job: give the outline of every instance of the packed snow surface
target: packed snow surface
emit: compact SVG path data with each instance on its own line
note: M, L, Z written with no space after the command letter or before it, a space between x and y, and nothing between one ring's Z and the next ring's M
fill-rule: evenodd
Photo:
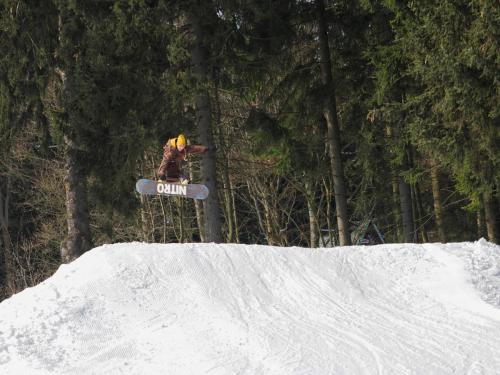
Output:
M287 374L500 374L500 247L482 240L475 243L435 244L418 245L412 244L313 249L239 245L126 243L97 247L70 264L62 266L55 275L41 284L18 294L0 304L0 375L72 374Z

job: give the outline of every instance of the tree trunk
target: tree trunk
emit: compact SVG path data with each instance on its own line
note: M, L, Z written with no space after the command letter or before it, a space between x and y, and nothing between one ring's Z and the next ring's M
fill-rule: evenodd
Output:
M400 196L401 196L399 184L400 179L399 174L399 168L395 165L391 165L391 174L392 196L392 209L394 220L396 223L396 241L400 242L404 241L403 236L402 229L401 231L402 216L400 200ZM390 145L393 141L393 130L389 124L386 124L385 129L385 135L388 142Z
M186 228L184 221L185 221L184 208L184 199L182 198L176 198L174 202L177 210L177 216L179 220L179 243L183 243L186 242Z
M265 226L266 232L266 236L268 241L268 245L272 246L276 246L279 245L278 238L279 237L275 234L271 211L271 209L269 206L269 202L266 200L261 200L264 211Z
M236 243L240 243L240 236L239 232L238 219L236 206L235 197L235 190L230 178L229 183L229 185L231 194L232 208L232 212L235 234L235 239Z
M10 186L10 180L8 176L6 176L5 181L4 190L0 184L0 234L1 232L0 241L0 301L12 294L15 290L15 285L12 254L12 245L9 230L9 208Z
M147 197L144 195L140 195L140 207L141 227L142 237L144 242L148 242L150 241L150 237L152 232L150 228L150 224L148 215L147 204Z
M68 131L64 136L66 164L65 162L66 177L64 181L66 197L67 225L68 232L66 238L60 246L61 259L63 263L68 263L77 258L92 247L91 235L89 222L86 192L86 177L82 170L80 163L76 154L77 146L70 135L73 124L71 122L71 113L68 113L69 109L64 107L64 102L74 94L65 70L58 65L54 70L60 80L60 88L57 105L60 111L65 114L64 120L69 122ZM73 20L74 14L66 10L59 13L59 47L63 50L69 46L75 46L75 41L68 37L64 30L65 25L69 25Z
M233 213L233 196L231 190L231 185L229 171L229 161L228 157L229 153L224 137L223 128L221 122L221 111L219 93L219 77L217 73L214 78L215 86L214 95L216 112L215 110L216 121L218 132L219 146L221 151L222 167L222 171L221 175L223 187L224 210L225 214L224 216L227 228L226 242L231 243L235 243L235 223Z
M209 151L203 154L201 162L202 181L208 188L210 192L209 196L203 202L204 207L205 231L206 241L219 243L222 242L221 220L220 206L216 178L216 167L215 146L212 132L210 99L206 85L208 84L209 78L207 70L208 62L207 54L204 42L204 38L205 32L201 25L201 18L197 12L203 8L201 5L190 14L190 21L194 38L192 48L192 54L193 74L197 81L198 87L198 92L195 99L196 120L201 143L209 148Z
M476 215L477 233L477 238L479 239L485 237L484 224L484 210L483 208L479 208Z
M331 184L329 180L323 179L323 186L325 191L326 203L326 217L328 232L328 239L329 247L331 247L335 246L336 240L334 234L334 229L332 224L331 215L331 196L332 198L331 190L329 186L331 186Z
M335 93L335 88L333 83L329 44L326 24L324 16L324 0L316 0L316 6L318 26L318 34L320 46L320 59L321 77L325 90L325 95L323 105L324 116L327 124L327 133L332 173L334 184L334 190L340 246L346 246L351 244L348 222L347 199L344 174L341 156L341 147L340 130L338 122Z
M66 154L66 167L67 175L65 179L66 204L67 214L67 224L68 232L67 237L61 247L61 258L63 263L68 263L77 258L92 247L89 221L87 207L86 188L85 177L80 168L75 153L75 148L73 142L66 135L65 142L67 147Z
M265 182L255 179L255 183L253 185L255 192L255 196L260 203L263 209L263 226L267 241L269 246L275 246L279 245L279 241L277 232L279 232L279 228L276 228L275 221L273 220L273 216L271 204L268 193L265 186Z
M415 242L416 238L413 203L411 187L408 183L406 183L401 175L397 177L398 179L400 198L401 212L403 224L403 228L404 240L407 243L411 243ZM404 154L401 165L401 169L400 173L409 170L408 152L405 146Z
M273 200L271 196L276 190L270 181L269 185L264 179L257 177L248 181L249 192L253 200L259 224L265 236L268 245L273 246L284 246L287 240L282 237L279 224L279 220L277 216L278 208Z
M421 194L418 183L415 183L414 188L414 198L418 220L414 220L414 222L419 223L420 232L423 244L429 242L427 232L425 225L425 222L422 222L424 217L424 212L422 203L421 198Z
M233 212L233 198L231 192L231 188L230 179L228 171L228 164L226 159L223 163L222 179L223 183L223 188L225 207L225 212L227 227L227 241L230 243L236 242L235 239L235 226Z
M196 216L196 219L198 228L200 239L202 242L206 242L204 223L203 210L203 205L201 201L199 200L194 200ZM191 159L188 159L188 163L189 177L191 181L195 181L194 171Z
M310 248L317 248L319 241L318 237L319 233L319 226L317 216L317 209L315 199L314 188L310 182L306 182L304 185L305 189L305 193L307 204L309 220L310 244Z
M249 194L251 198L254 205L255 210L259 226L261 232L267 240L267 233L262 216L259 205L256 191L252 188L252 184L249 180L247 183Z
M403 232L401 228L402 218L401 206L400 201L400 196L399 181L398 172L393 168L391 172L392 196L393 211L394 219L396 223L396 238L398 242L403 242Z
M497 220L497 214L498 214L493 197L491 193L486 193L486 191L483 195L485 216L485 221L487 230L488 240L491 242L498 244L499 241L496 218Z
M404 240L406 243L410 243L414 242L414 235L415 231L414 227L413 214L411 193L411 189L410 185L405 182L402 177L399 177L399 186L400 200L401 210L403 222L403 228Z
M154 242L155 238L155 231L154 220L152 214L151 201L148 196L142 194L139 195L140 203L140 219L141 229L140 236L144 242ZM148 155L144 152L140 165L140 175L144 176L149 168L147 167L149 163ZM154 170L154 162L155 161L151 160L151 164Z
M433 199L435 218L439 240L443 243L447 243L447 240L444 228L443 210L439 179L439 172L438 168L434 162L431 162L431 180Z

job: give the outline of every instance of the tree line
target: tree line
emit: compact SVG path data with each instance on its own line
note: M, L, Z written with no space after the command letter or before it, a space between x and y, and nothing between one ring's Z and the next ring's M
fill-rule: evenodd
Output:
M1 0L0 11L0 300L51 275L61 263L69 262L99 244L128 241L165 242L224 242L313 247L388 242L468 241L484 237L499 244L500 167L500 9L494 0L420 0L409 2L393 0L267 0L119 0L97 1L39 0ZM162 155L162 144L181 132L193 142L209 146L210 152L187 159L186 170L192 180L206 184L211 192L204 202L162 197L139 196L133 188L138 177L154 178Z

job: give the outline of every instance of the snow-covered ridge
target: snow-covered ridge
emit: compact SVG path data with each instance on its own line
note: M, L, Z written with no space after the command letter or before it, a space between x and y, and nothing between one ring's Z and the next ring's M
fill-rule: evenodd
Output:
M0 375L34 374L275 374L500 374L500 247L482 240L472 243L412 245L408 244L322 249L286 248L244 245L123 243L98 247L71 264L62 266L55 275L38 286L24 291L0 304Z

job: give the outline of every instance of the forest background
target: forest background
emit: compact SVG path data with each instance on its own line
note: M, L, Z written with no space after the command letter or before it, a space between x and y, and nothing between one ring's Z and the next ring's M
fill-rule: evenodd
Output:
M0 0L0 300L49 277L58 267L100 244L129 241L164 242L228 242L310 247L388 242L468 241L482 237L499 244L500 194L500 8L496 0L294 0L118 0L114 1L40 0ZM138 177L154 178L166 140L184 132L192 143L209 145L211 152L189 158L185 166L193 181L207 184L212 192L204 202L174 198L139 196L134 187Z

